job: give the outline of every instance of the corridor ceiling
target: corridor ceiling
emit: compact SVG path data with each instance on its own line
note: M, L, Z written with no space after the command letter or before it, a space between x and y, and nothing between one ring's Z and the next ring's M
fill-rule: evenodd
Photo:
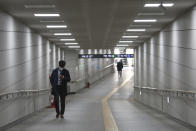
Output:
M140 37L134 39L132 38L124 40L130 40L135 41L129 44L131 48L141 43L160 30L190 8L196 4L196 0L0 0L0 8L32 28L51 41L60 46L66 47L64 44L65 42L58 40L61 38L75 38L78 43L82 49L111 49L115 47L117 43L121 40L123 35L136 35ZM164 2L174 3L174 7L162 8L148 8L144 7L144 3L159 3ZM59 13L61 17L34 17L34 13ZM157 19L157 23L134 23L134 19ZM68 26L67 29L47 29L45 25L61 25L63 24ZM126 29L137 29L139 28L145 28L147 32L127 32ZM55 36L54 33L61 33L69 32L72 33L72 36ZM152 13L146 15L144 13ZM159 15L155 14L158 13Z

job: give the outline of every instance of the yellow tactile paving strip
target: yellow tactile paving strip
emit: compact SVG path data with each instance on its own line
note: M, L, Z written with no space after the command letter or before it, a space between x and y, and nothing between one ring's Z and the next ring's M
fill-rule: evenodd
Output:
M121 88L127 84L127 82L131 79L129 78L127 79L118 87L114 89L106 96L102 99L102 109L104 121L105 131L118 131L118 128L114 118L111 111L107 101L108 101L109 98L116 92Z

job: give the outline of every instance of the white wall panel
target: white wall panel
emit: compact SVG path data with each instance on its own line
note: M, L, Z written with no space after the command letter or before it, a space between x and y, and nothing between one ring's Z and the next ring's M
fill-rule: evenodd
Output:
M65 55L66 67L69 71L71 76L71 79L74 81L80 81L80 82L75 84L71 84L71 91L76 91L86 86L87 81L88 82L91 84L100 79L111 72L112 71L112 67L104 71L102 71L105 67L111 64L113 64L113 59L78 59L78 55L79 51L75 51L65 50ZM94 50L88 51L90 50L83 50L83 53L91 53L93 54L97 52ZM99 53L101 53L100 51ZM81 51L80 52L81 54Z
M196 23L196 10L193 9L186 13L160 32L156 34L146 42L135 49L136 53L136 57L135 64L136 68L135 73L135 85L138 85L142 87L148 86L154 88L165 89L169 89L189 91L196 91L196 79L195 81L196 75ZM191 101L190 99L185 99L173 98L169 105L166 100L160 101L161 97L157 94L157 95L150 92L142 93L144 95L140 95L138 91L135 91L135 98L149 106L153 107L179 119L189 123L196 126L195 119L196 119L195 115L190 114L196 114L195 105L195 101ZM158 101L163 105L161 110L159 104L158 106Z
M51 65L54 61L50 51L50 46L53 46L46 39L42 38L39 34L33 33L33 31L25 25L19 22L14 18L6 14L7 13L0 12L0 94L10 92L22 90L30 90L47 89L50 87L49 82L49 76ZM49 99L48 101L49 95L47 94L40 94L39 96L19 98L11 100L5 101L0 101L0 127L21 118L22 117L45 107L49 104Z
M103 71L105 67L113 63L113 59L78 59L78 51L70 51L62 49L57 46L53 43L51 43L38 34L28 27L7 14L0 11L0 94L10 92L24 90L30 90L49 89L50 87L49 77L53 69L58 68L58 60L64 60L67 62L66 67L70 72L72 80L80 80L80 82L75 84L71 85L72 91L76 91L86 86L86 82L92 83L98 80L111 72L113 68L109 68ZM41 109L45 107L49 104L49 94L42 94L42 95L31 97L19 98L7 101L0 101L0 127L19 119L31 113ZM91 53L96 53L93 49ZM100 51L101 54L105 51Z

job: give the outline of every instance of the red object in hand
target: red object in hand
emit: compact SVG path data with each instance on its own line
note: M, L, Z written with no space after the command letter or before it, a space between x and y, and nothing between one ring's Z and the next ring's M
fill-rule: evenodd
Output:
M50 101L51 105L47 106L47 108L55 108L55 104L54 97L52 94L49 99L50 99Z
M55 108L55 105L54 100L51 105L51 108Z
M90 87L90 83L88 81L87 86L89 89Z

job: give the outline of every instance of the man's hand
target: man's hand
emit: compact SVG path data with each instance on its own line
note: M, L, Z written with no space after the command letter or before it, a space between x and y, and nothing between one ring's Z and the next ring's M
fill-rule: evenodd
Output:
M64 79L64 75L61 75L60 78L63 79Z

